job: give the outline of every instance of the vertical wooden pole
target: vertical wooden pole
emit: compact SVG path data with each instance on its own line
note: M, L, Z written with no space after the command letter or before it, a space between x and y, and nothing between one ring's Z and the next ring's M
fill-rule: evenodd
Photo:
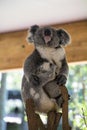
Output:
M38 130L38 126L37 119L34 108L34 104L32 99L28 99L26 102L26 111L28 122L28 126L29 130Z
M55 112L50 112L49 111L48 116L47 129L48 130L54 130L53 125L54 127L55 119L55 115L56 117Z
M56 117L55 121L54 130L58 130L57 129L59 125L60 120L62 116L62 113L56 113Z
M28 99L26 102L26 111L28 122L28 129L31 130L45 130L45 126L43 124L38 114L35 113L34 104L33 100L32 99Z
M48 115L47 130L57 130L60 119L62 115L61 113L51 112L49 112Z
M68 119L68 92L66 87L65 86L61 86L61 90L64 101L62 108L62 124L63 130L70 130Z

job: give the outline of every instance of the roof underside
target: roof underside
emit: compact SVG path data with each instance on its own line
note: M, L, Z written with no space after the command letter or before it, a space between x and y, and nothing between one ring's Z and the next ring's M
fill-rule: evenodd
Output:
M30 27L30 26L34 24L43 25L48 25L53 24L64 23L68 22L77 21L85 19L87 19L87 1L85 0L50 0L14 0L16 1L8 0L0 0L0 33L3 32L13 31L18 30L26 29Z

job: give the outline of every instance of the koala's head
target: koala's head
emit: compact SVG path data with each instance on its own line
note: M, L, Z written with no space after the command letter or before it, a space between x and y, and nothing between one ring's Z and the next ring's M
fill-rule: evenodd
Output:
M55 48L56 47L63 46L67 45L70 41L70 36L65 30L61 29L56 30L56 29L49 27L40 27L37 25L35 25L31 27L29 31L28 41L30 42L34 42L35 46L51 47Z

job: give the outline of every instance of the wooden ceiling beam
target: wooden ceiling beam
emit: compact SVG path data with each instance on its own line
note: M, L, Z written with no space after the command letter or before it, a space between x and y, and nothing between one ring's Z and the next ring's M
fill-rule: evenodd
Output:
M27 34L27 30L22 30L24 31L14 32L4 33L0 34L0 70L6 70L11 69L22 68L23 64L24 61L27 56L33 51L34 47L32 44L28 45L26 40ZM53 27L58 28L63 28L67 30L70 34L72 39L72 41L70 45L66 47L66 51L68 62L74 62L87 61L87 20L84 21L76 22L75 22L67 24L55 25L53 25Z

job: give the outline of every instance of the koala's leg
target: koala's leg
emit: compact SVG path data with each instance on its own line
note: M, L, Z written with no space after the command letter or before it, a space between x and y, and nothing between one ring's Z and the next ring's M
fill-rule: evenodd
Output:
M54 99L55 99L57 104L58 104L59 107L61 107L64 101L64 99L63 99L59 85L58 86L55 80L53 81L52 81L48 83L44 86L43 87L43 88L45 92L49 97L49 98Z
M49 97L54 98L60 95L61 93L59 86L57 85L55 81L51 81L44 86L43 87L44 91L46 92Z

